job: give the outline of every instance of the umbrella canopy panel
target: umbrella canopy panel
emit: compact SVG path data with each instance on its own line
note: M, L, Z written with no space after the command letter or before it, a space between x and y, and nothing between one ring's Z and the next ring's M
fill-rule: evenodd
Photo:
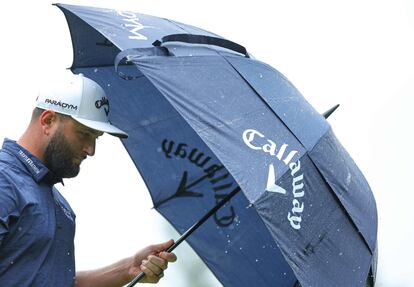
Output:
M307 150L310 158L319 172L361 233L372 253L376 247L377 224L377 213L375 201L371 190L365 178L350 156L334 135L327 122L306 101L288 80L277 71L267 65L239 58L232 57L228 60L232 65L281 119ZM261 80L257 80L258 75Z
M171 20L128 11L117 10L94 7L87 7L63 4L56 4L63 12L67 20L70 29L74 52L73 67L83 67L113 65L115 57L119 51L132 48L142 48L151 47L153 42L160 39L165 35L181 33L197 34L218 37L217 35L196 27Z

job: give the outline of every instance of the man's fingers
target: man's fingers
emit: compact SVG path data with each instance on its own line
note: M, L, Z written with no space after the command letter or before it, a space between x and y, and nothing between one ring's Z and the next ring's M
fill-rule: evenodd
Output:
M148 260L143 260L142 264L146 267L150 269L155 275L158 275L164 271L167 267L168 263L165 259L152 255L151 254L148 258Z
M166 270L169 262L174 262L178 259L175 254L171 252L164 251L169 248L174 242L173 240L169 240L162 243L150 245L141 250L135 254L134 259L134 267L145 273L145 279L141 282L153 283L157 283L164 275L164 270Z
M177 259L176 255L174 253L164 252L160 252L159 255L159 257L167 261L168 262L175 262Z
M155 272L146 266L148 265L141 265L140 268L143 273L144 271L145 277L145 282L152 283L157 283L163 276L163 272L162 272L158 274L154 273Z

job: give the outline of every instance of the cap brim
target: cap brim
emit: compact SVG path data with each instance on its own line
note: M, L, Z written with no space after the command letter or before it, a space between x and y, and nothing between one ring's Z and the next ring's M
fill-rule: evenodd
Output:
M128 134L120 129L109 123L110 122L107 123L99 121L90 120L72 116L72 118L79 122L80 123L92 129L110 134L111 135L121 138L127 138Z

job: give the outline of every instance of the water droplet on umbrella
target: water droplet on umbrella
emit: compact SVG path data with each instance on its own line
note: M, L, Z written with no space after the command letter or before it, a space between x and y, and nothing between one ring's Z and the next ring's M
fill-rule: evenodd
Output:
M18 227L18 231L22 231L22 227Z
M67 252L67 255L70 256L70 252Z
M240 247L239 250L242 250L244 248Z
M14 263L14 261L11 261L10 264L13 265Z
M228 252L229 251L225 250L225 254L228 254Z
M344 254L341 252L340 251L339 256L342 256Z
M263 76L260 72L259 74L259 77L262 78L263 78Z
M264 249L267 247L264 245L261 247Z
M285 272L282 274L285 276L288 274Z
M107 86L110 87L112 85L108 83Z
M98 68L95 68L94 71L96 74L98 72Z
M259 262L259 259L256 259L255 262Z

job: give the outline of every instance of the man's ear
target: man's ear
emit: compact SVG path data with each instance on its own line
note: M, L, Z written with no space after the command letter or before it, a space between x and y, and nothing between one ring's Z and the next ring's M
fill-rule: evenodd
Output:
M40 123L43 133L47 135L51 134L51 133L56 125L57 125L58 117L58 116L55 111L51 110L47 110L43 111L39 118Z

